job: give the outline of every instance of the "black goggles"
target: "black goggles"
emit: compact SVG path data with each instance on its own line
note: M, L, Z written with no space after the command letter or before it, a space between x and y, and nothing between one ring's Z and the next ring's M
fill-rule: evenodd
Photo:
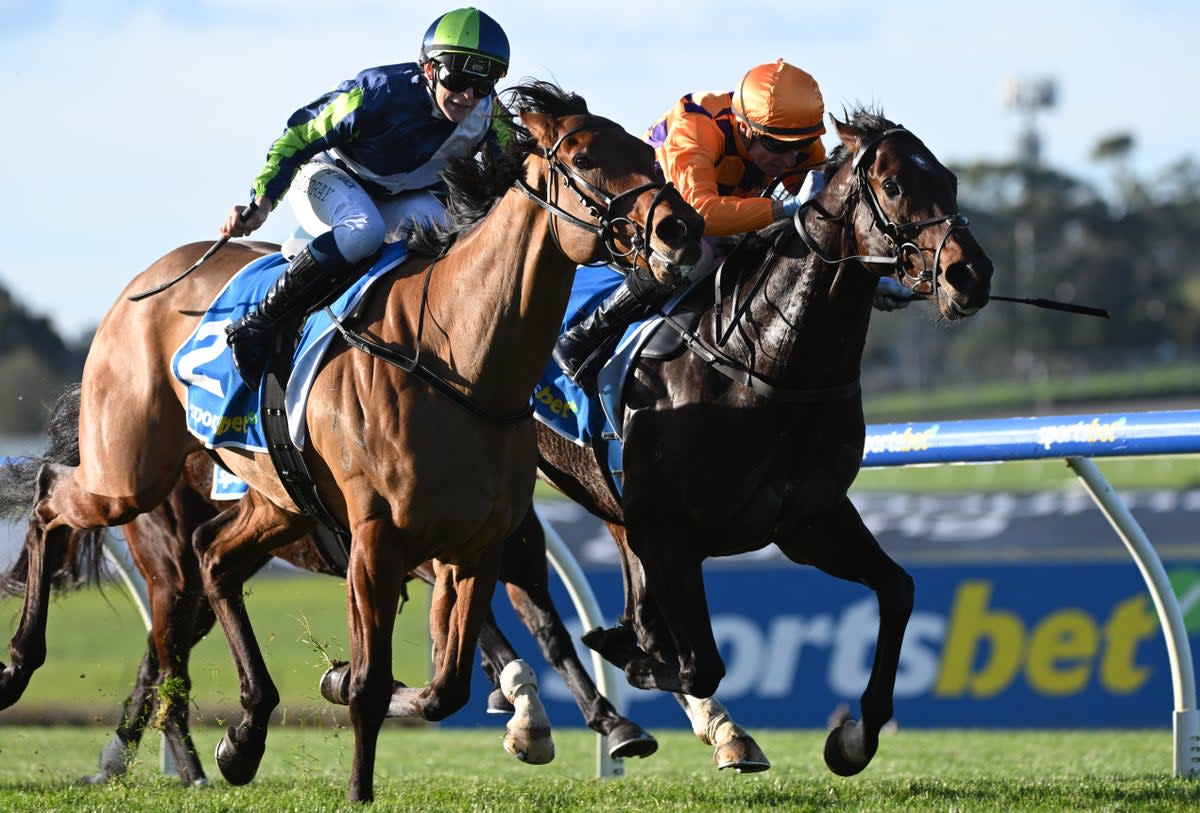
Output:
M755 138L768 151L775 154L784 154L797 151L806 148L815 142L817 138L812 138L793 141L786 141L762 134L756 134Z
M476 98L481 98L493 93L497 80L460 71L454 71L445 65L439 63L436 72L437 82L443 86L450 92L455 94L465 92L468 88L473 89Z

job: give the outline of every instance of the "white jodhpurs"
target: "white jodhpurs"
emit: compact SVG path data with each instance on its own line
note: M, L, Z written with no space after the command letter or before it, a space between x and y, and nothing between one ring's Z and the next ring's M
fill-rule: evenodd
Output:
M331 230L337 247L347 262L356 263L375 253L383 243L398 241L407 237L415 220L430 222L444 218L445 210L438 198L426 190L409 191L383 200L375 200L345 171L328 163L310 161L299 170L289 190L289 197L299 224L312 238Z

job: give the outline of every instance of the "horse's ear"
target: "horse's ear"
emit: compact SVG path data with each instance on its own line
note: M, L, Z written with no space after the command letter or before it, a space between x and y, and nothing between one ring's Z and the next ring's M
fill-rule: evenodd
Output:
M534 111L521 111L519 115L523 123L538 142L544 146L553 144L557 137L556 118L546 113Z
M830 113L830 117L839 138L852 155L857 154L858 151L865 138L863 131L851 124L840 121Z

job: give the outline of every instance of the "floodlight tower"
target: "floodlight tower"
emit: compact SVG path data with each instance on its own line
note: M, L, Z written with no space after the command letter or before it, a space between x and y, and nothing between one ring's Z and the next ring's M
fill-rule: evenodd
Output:
M1010 77L1003 83L1002 94L1006 106L1017 111L1023 118L1023 126L1017 138L1017 159L1028 168L1036 167L1040 163L1041 139L1036 126L1036 116L1039 111L1051 109L1057 104L1057 87L1055 81L1049 78L1019 79Z
M1034 189L1033 182L1034 171L1039 167L1041 158L1041 138L1036 125L1036 117L1039 112L1053 108L1057 100L1057 88L1055 82L1048 78L1019 79L1010 77L1001 88L1004 104L1021 116L1022 122L1017 137L1016 161L1022 183L1023 204L1014 224L1014 251L1015 269L1026 281L1036 278L1037 259L1035 225L1030 213ZM1049 372L1045 361L1030 353L1026 355L1025 375L1033 380L1048 380ZM1049 403L1038 405L1042 411L1050 407Z

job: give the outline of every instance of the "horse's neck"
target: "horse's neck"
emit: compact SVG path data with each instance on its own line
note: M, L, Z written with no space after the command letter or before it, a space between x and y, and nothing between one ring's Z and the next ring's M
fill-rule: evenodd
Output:
M858 378L869 317L869 307L864 306L863 282L854 276L865 273L859 266L845 263L835 266L826 264L804 246L799 237L794 234L779 245L779 253L768 258L757 275L767 275L741 323L740 355L745 363L770 380L794 387L823 387L847 383ZM816 237L829 255L845 256L841 227L827 223ZM742 296L751 289L757 278L742 284Z
M511 398L527 399L548 358L567 300L575 264L558 249L550 233L549 216L518 193L510 191L477 226L458 240L433 268L424 320L426 337L434 324L445 348L438 352L463 382L469 382L473 397L488 403Z

